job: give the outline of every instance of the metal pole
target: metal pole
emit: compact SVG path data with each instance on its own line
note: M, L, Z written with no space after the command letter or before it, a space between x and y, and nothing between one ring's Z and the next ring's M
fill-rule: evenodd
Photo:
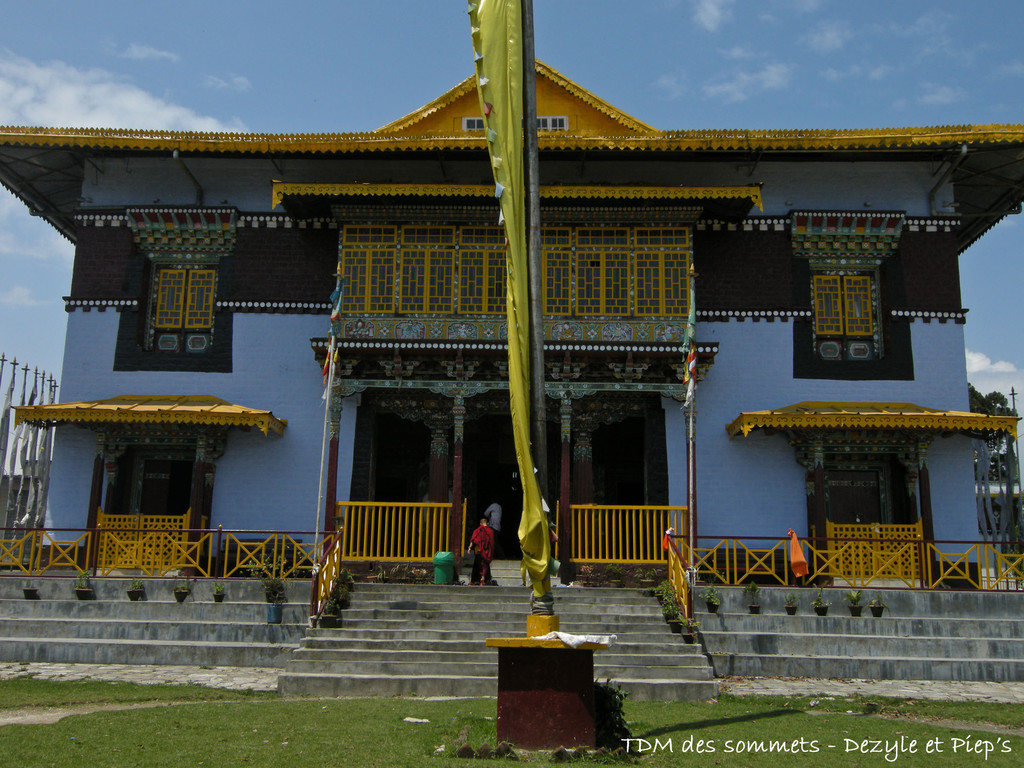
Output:
M538 148L534 42L533 0L521 0L523 42L524 136L527 238L530 306L530 335L531 427L532 454L542 497L547 498L546 404L543 343L544 339L543 286L540 227L539 182L539 152Z

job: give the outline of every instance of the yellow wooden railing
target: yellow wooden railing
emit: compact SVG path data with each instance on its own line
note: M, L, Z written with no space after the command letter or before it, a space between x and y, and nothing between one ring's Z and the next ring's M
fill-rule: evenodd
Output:
M340 502L336 519L340 522L340 557L344 560L378 560L431 561L436 552L449 550L449 530L451 505L442 503L404 503ZM459 541L464 541L467 502L463 501L462 524ZM461 551L453 554L460 557Z
M148 575L163 573L166 564L177 560L184 553L187 560L197 560L195 549L188 547L188 526L190 511L180 515L124 515L106 514L100 509L97 514L97 570L104 575L116 569L137 569Z
M683 530L687 507L573 505L570 509L572 528L572 559L579 562L638 563L660 563L665 561L666 554L661 545L666 530L670 527L677 531Z
M687 577L687 571L690 560L690 551L687 540L683 537L672 537L668 551L668 580L674 588L684 618L692 618L692 598L690 592L690 583Z
M864 585L878 579L896 579L910 585L920 581L923 532L923 525L920 520L911 524L836 524L829 521L826 528L829 550L828 557L832 576L853 584Z

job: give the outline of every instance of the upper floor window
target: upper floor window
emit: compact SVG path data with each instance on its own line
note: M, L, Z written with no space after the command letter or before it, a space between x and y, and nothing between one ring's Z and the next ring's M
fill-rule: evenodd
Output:
M504 314L507 274L504 231L498 227L405 226L351 225L342 228L339 257L343 281L342 311L347 314L378 313L441 314ZM555 316L602 317L685 317L688 312L688 286L691 251L690 230L684 227L643 228L623 227L551 227L541 229L544 314Z
M812 279L814 317L815 345L818 353L823 359L842 360L862 360L873 359L878 355L876 332L877 293L875 274L813 274Z
M537 129L540 131L568 131L568 116L537 116Z
M188 351L201 352L209 347L213 331L217 272L215 265L205 264L201 266L155 263L153 271L149 320L151 348L166 352Z
M462 117L462 129L465 131L483 131L485 128L484 119L481 117Z

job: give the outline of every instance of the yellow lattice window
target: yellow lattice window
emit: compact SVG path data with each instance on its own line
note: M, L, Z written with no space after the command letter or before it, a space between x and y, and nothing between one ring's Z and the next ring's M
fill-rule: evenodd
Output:
M504 244L504 230L498 227L466 227L460 231L459 278L459 312L496 314L505 312L506 259Z
M211 328L213 324L216 270L210 269L197 269L189 271L188 280L188 288L184 327L189 330Z
M841 280L839 276L821 275L815 275L813 280L814 290L815 325L816 333L820 336L842 335L843 324L842 319Z
M815 315L815 329L818 336L872 336L874 331L874 312L872 298L872 277L867 275L815 275L813 279Z
M544 315L567 316L571 314L571 231L567 228L544 228L541 235L544 284Z
M576 275L576 300L578 314L585 316L626 316L629 312L629 234L626 228L588 229L577 230Z
M681 228L637 229L635 235L635 270L636 314L640 316L687 316L688 307L689 230Z
M867 276L844 276L843 281L845 320L845 334L853 336L872 336L874 328L871 289L871 278Z
M165 268L157 272L153 326L158 330L201 330L211 328L213 324L216 278L216 269Z
M159 271L157 278L156 303L154 314L154 326L158 329L180 329L182 325L186 279L186 269L164 269Z
M366 312L392 312L394 308L394 274L397 249L396 228L384 226L349 226L344 228L342 235L340 260L343 282L343 311L355 313Z
M403 312L424 312L450 314L453 310L453 286L455 251L455 230L451 227L404 227L402 233L402 243L400 273L400 301L399 310Z

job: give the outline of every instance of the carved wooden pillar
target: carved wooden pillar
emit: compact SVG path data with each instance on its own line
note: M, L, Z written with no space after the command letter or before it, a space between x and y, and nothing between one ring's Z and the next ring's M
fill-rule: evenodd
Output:
M576 432L576 436L573 447L572 488L572 503L579 504L589 504L593 502L594 490L592 432L588 429L581 429Z
M559 550L561 562L569 561L572 550L572 529L570 492L571 488L570 477L572 452L571 446L572 405L570 397L566 396L561 399L560 408L560 433L561 437L559 499L559 528L558 533L560 546Z
M464 427L466 410L463 396L455 396L452 410L454 427L451 512L450 516L448 549L457 555L461 554L463 543L461 539L462 522L463 474L463 459Z
M447 429L443 427L433 426L431 430L431 435L429 469L429 501L437 503L449 501L448 467L449 447Z
M327 479L325 493L325 502L323 532L327 533L336 530L335 519L337 503L337 481L338 447L342 406L342 398L336 393L332 393L330 411L328 453Z
M827 520L825 495L824 445L820 441L816 441L813 448L814 500L814 536L820 540L827 536ZM821 547L820 541L815 546Z

